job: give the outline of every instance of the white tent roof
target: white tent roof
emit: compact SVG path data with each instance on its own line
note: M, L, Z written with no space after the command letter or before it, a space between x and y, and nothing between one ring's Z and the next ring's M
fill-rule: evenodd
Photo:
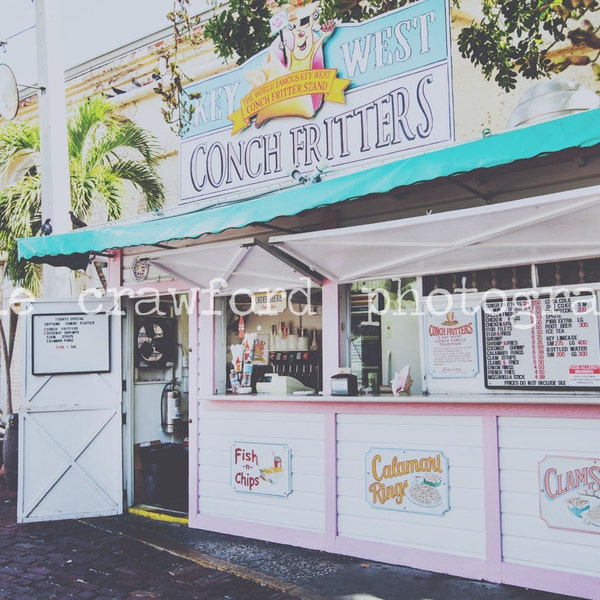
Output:
M271 238L269 243L276 244L285 252L334 281L346 283L359 279L375 279L451 272L600 256L600 186L588 188L500 204L340 229Z
M220 290L224 293L233 293L237 290L248 290L253 291L297 288L306 286L306 276L320 283L318 274L307 271L302 265L290 264L287 255L280 258L273 255L277 250L250 238L240 240L192 246L176 250L170 250L154 253L147 257L150 263L157 268L202 289Z

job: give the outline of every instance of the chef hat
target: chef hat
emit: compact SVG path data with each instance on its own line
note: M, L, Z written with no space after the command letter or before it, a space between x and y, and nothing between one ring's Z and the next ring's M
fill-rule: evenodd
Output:
M296 15L300 23L301 24L305 24L312 18L313 14L319 10L319 2L314 2L309 4L302 7L296 11Z

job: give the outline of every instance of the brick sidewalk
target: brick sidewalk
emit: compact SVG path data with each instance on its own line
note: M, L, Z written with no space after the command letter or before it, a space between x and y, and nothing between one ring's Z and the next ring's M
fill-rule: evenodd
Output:
M77 598L95 600L123 599L290 600L297 598L267 586L219 570L208 568L125 536L112 534L76 520L58 521L43 523L16 524L16 494L2 489L0 493L0 598L8 600L33 600Z
M468 579L307 550L197 530L129 515L81 520L54 521L46 523L16 524L16 494L0 489L0 600L33 600L78 598L96 600L120 599L205 600L346 600L353 598L420 600L431 598L443 600L570 600L567 596Z

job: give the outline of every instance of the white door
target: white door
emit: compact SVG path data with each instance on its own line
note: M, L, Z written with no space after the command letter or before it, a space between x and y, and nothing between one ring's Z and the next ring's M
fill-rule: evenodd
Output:
M123 509L122 451L121 316L108 314L109 304L86 302L84 312L77 301L40 301L32 304L32 312L26 316L26 351L24 385L19 416L18 522L52 520L121 514Z

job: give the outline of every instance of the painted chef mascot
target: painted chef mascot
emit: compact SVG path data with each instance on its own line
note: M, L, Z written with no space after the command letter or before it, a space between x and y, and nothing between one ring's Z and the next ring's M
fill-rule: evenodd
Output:
M270 46L265 63L260 69L247 72L246 76L252 88L255 89L269 81L294 73L323 69L325 65L323 45L332 33L335 25L331 20L319 26L319 14L318 5L312 4L298 11L296 22L292 22ZM280 101L258 112L254 126L259 127L266 121L273 118L288 116L312 118L323 103L323 94L307 94L307 95Z

